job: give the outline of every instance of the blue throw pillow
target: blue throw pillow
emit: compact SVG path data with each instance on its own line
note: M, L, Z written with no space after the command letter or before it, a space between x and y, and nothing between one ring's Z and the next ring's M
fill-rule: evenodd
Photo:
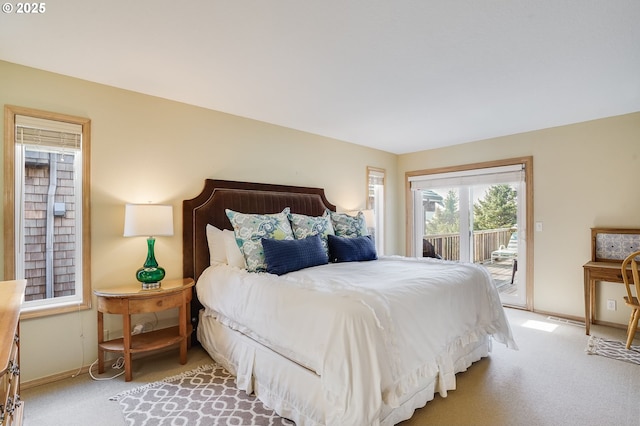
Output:
M303 239L293 240L279 240L263 238L262 243L267 268L267 272L279 275L313 266L328 264L328 256L322 244L320 235L314 235Z
M338 262L367 261L377 259L377 255L374 242L370 235L357 237L341 237L328 234L329 255L331 262Z

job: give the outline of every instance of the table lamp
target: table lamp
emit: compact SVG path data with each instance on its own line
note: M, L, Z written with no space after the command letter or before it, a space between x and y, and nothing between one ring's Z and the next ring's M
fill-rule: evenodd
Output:
M165 275L165 270L159 266L155 258L154 250L155 236L173 236L173 214L171 205L137 204L126 204L125 208L124 237L147 236L147 243L148 251L146 260L142 268L138 269L136 273L137 280L141 282L143 290L156 289L160 287L160 283Z
M373 209L365 209L367 210L362 210L362 211L364 215L365 222L368 229L377 227L376 226L375 219L375 214Z

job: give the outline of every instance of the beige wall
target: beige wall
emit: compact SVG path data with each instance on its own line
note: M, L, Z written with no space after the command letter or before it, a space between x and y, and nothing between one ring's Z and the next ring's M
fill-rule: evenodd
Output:
M534 167L534 221L543 221L543 232L534 232L534 309L582 319L584 315L583 282L582 265L590 259L590 227L617 227L640 228L640 113L620 116L471 143L399 156L396 190L401 200L397 214L404 215L404 173L412 171L533 155ZM626 325L629 312L622 302L623 285L606 283L601 286L597 307L597 319ZM403 221L398 223L399 246L404 248L405 226ZM606 299L618 300L618 311L606 311Z
M135 270L145 261L146 245L144 238L122 238L124 204L130 202L171 203L174 207L175 233L174 237L159 237L156 242L156 258L167 271L167 278L181 277L181 200L196 196L202 189L205 178L210 178L322 187L326 189L327 198L341 209L364 208L366 193L366 165L387 169L390 187L396 187L396 155L281 127L33 69L0 61L0 105L9 104L86 117L92 119L92 198L92 280L94 289L131 282ZM22 321L22 380L27 381L75 370L94 361L97 355L96 311L87 311ZM395 201L393 191L388 191L387 224L395 223ZM395 253L395 232L387 235L387 252ZM107 320L107 327L121 331L119 316Z
M175 236L156 241L156 254L169 279L181 276L181 201L199 194L205 178L238 180L325 187L328 199L342 209L363 208L365 200L365 170L367 165L387 169L386 252L404 254L405 220L404 173L410 171L530 155L534 156L534 220L544 222L544 232L534 234L534 306L537 310L575 317L583 317L582 265L589 259L589 228L595 226L640 227L640 198L637 184L640 180L640 113L398 156L302 132L28 68L0 61L0 103L16 105L87 117L92 119L92 278L94 289L131 282L133 272L143 263L146 252L144 238L122 238L124 204L128 202L158 202L174 204ZM96 360L96 314L93 310L22 322L22 380L27 381L75 370ZM626 324L627 310L621 303L622 287L616 284L604 284L598 304L598 316L603 320ZM619 300L617 313L604 311L607 297ZM118 330L119 317L108 320L108 327Z

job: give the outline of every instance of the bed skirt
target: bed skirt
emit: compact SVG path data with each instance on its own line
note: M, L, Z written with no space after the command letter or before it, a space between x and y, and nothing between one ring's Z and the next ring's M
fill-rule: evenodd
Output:
M244 335L221 324L213 317L204 315L201 310L197 336L198 340L213 359L235 376L237 387L249 394L253 393L267 406L283 417L294 421L297 426L316 426L325 425L326 403L323 396L320 378L315 372L295 363ZM423 378L417 387L417 391L404 397L398 407L392 408L384 403L380 418L380 424L386 426L394 425L404 420L411 418L415 410L422 407L435 396L438 373L433 376ZM491 338L486 336L480 340L458 348L453 358L455 362L453 367L455 373L465 371L474 362L488 355L491 348ZM455 389L455 381L448 389Z

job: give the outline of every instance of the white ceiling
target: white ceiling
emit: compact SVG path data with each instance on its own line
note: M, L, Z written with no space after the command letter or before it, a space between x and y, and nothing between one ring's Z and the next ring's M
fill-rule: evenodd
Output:
M172 1L164 0L46 0L43 14L0 13L0 59L54 72L318 134L395 153L405 153L605 117L640 111L640 0L212 0Z

